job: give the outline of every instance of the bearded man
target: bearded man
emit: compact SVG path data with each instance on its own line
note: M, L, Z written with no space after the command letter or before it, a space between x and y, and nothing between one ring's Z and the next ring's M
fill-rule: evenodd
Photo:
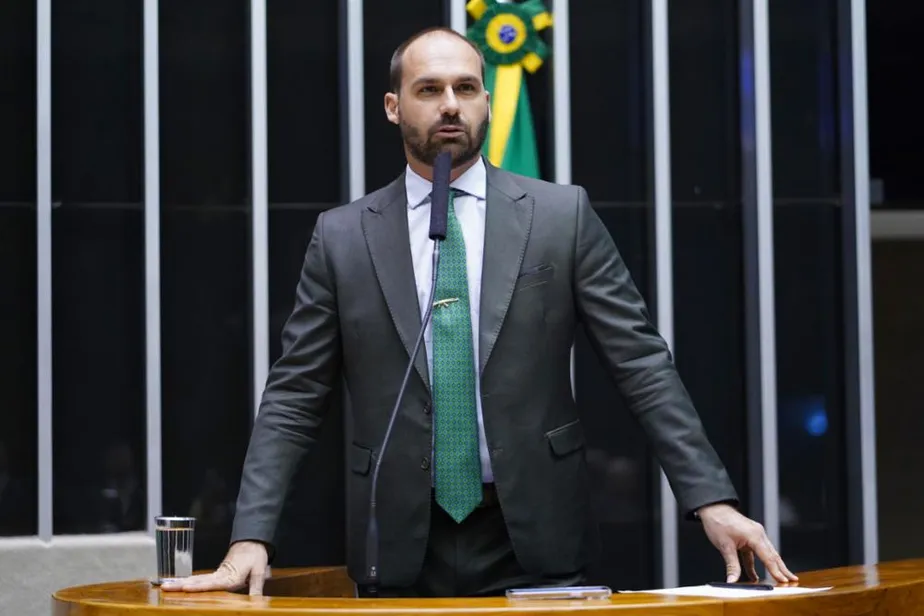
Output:
M483 58L473 43L451 30L437 27L414 35L395 51L384 109L388 121L400 127L408 165L390 185L319 216L306 255L292 313L283 331L284 352L269 374L244 466L230 549L218 571L164 586L165 590L216 590L249 585L251 594L260 594L279 516L296 465L317 439L331 391L342 379L348 391L355 435L348 449L348 572L366 597L366 544L372 476L395 401L430 301L434 307L382 460L377 492L379 535L379 596L501 596L509 587L581 585L594 550L584 430L571 390L570 360L576 327L582 323L598 355L648 436L686 516L698 520L726 561L728 580L738 580L742 563L753 579L755 553L777 581L795 581L760 526L737 511L738 498L724 467L709 442L664 341L650 321L645 306L612 239L581 187L558 185L512 174L490 165L481 154L490 119L490 98L483 81ZM442 241L435 297L430 298L433 244L428 235L434 160L445 150L452 155L447 239Z

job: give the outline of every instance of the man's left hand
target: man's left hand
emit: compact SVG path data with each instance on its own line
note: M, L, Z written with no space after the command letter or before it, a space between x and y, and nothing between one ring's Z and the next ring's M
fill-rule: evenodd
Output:
M742 560L747 570L748 576L754 581L758 581L755 563L755 554L762 561L770 575L778 582L785 583L798 581L798 577L790 572L769 539L762 525L744 516L728 504L715 504L700 508L697 513L703 524L707 536L715 547L720 551L726 563L726 582L736 582L740 579Z

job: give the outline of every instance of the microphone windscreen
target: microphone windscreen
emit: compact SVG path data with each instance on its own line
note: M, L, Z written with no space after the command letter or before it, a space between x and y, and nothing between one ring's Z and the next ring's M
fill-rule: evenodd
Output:
M451 156L448 151L443 151L437 156L433 166L433 176L431 198L430 225L429 238L435 240L445 240L447 232L449 192L450 188Z

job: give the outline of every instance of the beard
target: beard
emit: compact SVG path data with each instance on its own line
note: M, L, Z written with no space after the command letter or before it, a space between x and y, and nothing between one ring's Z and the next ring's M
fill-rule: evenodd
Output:
M487 134L489 123L487 117L478 125L473 133L471 126L463 122L457 117L444 116L438 123L428 129L425 133L401 120L400 127L402 138L407 148L413 157L425 164L432 166L441 151L447 150L451 153L452 167L459 166L469 162L480 155ZM449 138L437 138L436 133L444 126L458 127L462 129L462 133L457 136Z

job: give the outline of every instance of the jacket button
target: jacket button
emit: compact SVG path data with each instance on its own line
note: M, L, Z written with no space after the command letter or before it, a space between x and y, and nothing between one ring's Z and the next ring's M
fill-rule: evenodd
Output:
M423 409L424 414L429 415L431 412L431 405L429 404L427 404Z
M430 462L428 458L424 457L422 460L420 465L421 469L425 471L429 469L430 465Z

